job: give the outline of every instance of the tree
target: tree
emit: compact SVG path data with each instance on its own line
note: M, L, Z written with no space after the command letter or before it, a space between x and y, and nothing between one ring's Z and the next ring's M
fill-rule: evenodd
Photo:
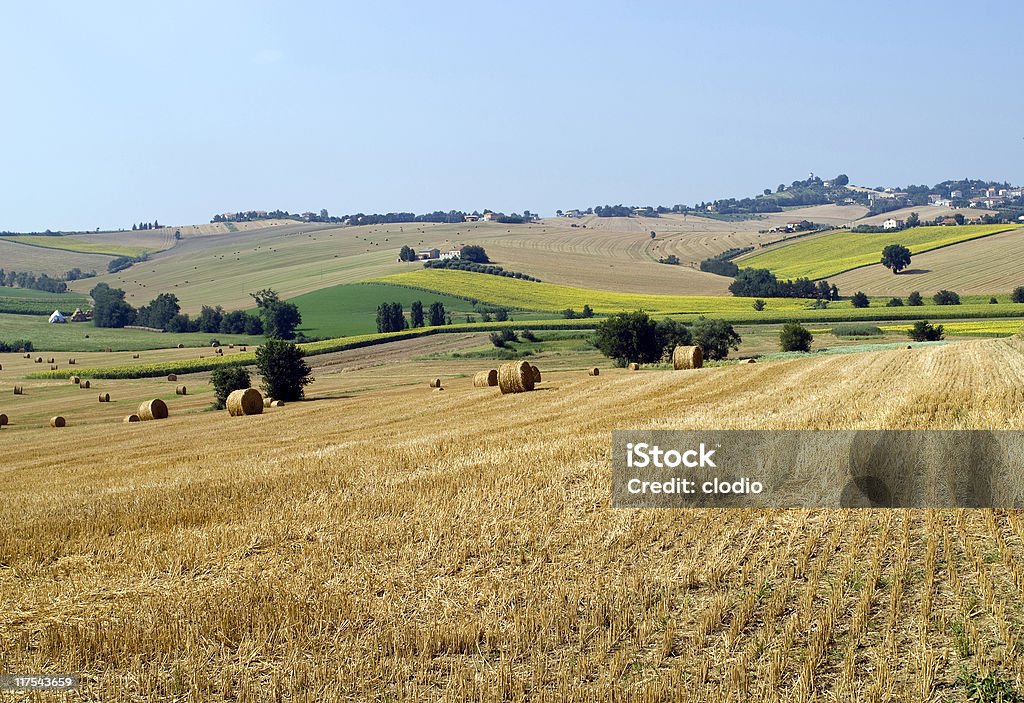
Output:
M663 350L662 339L659 333L657 324L645 311L615 313L597 325L593 341L595 347L608 358L614 359L616 363L623 366L628 362L649 363L660 360Z
M417 259L415 251L408 245L403 245L400 251L399 257L401 261L414 261Z
M379 304L377 311L377 330L381 333L397 332L406 328L406 322L402 306L399 302Z
M991 304L998 304L998 300L995 296L991 296L989 302Z
M933 300L936 305L960 305L961 301L959 295L953 291L941 290L933 296Z
M431 304L429 310L429 322L430 326L441 326L445 325L446 319L446 315L444 305L441 303L436 301Z
M94 300L93 313L93 322L95 326L109 328L120 328L134 323L136 319L136 310L124 300L125 292L120 289L114 289L105 283L100 283L90 291L90 297Z
M169 321L180 312L180 306L177 298L174 294L168 293L161 293L154 298L147 307L148 312L141 324L154 328L165 329ZM143 317L140 313L139 318Z
M296 329L302 320L301 314L295 304L279 301L262 309L262 313L264 334L271 339L291 340L296 337Z
M1024 303L1024 286L1016 287L1013 291L1011 297L1012 302L1017 303Z
M898 297L893 297L886 303L886 307L902 307L904 304L902 299Z
M911 261L911 253L909 249L900 244L890 244L884 248L881 259L881 263L896 274L910 265Z
M839 174L833 181L836 186L847 186L849 183L849 177L845 174Z
M927 321L923 320L915 323L913 327L908 333L909 337L914 341L920 342L927 341L938 341L944 338L944 329L942 325L934 326Z
M210 381L215 391L216 400L215 407L222 410L225 406L227 397L231 392L251 387L250 373L243 367L229 366L215 368L211 373Z
M924 305L924 302L921 293L917 291L915 291L908 295L907 302L908 306L920 306Z
M867 295L860 291L857 291L851 298L851 303L854 308L866 308L870 306L870 301Z
M955 221L958 226L965 224L966 220L965 216L961 213L955 213L953 217Z
M256 366L264 381L263 386L266 396L284 401L296 401L304 398L304 387L312 382L311 369L303 359L305 353L293 343L271 339L256 350Z
M254 300L258 308L262 309L275 303L279 302L279 296L274 290L269 288L267 289L261 289L254 293L250 293L250 295Z
M500 308L495 311L494 316L494 320L500 322L508 321L509 317L508 310L504 308Z
M476 245L466 245L461 249L460 259L476 263L489 263L490 261L483 247Z
M767 303L762 299L757 299L753 302L752 306L755 311L761 311L765 310Z
M676 346L683 345L683 346L692 344L693 336L692 332L689 327L680 321L669 318L665 318L657 322L657 333L659 338L658 342L662 350L661 357L663 359L671 358L672 353Z
M726 358L730 350L737 350L742 340L740 336L734 329L732 325L721 319L710 319L702 317L695 322L692 330L694 343L701 347L705 358L711 360L717 360Z
M905 224L906 228L911 228L916 227L920 225L920 218L919 213L915 212L910 213L906 220Z
M581 311L580 316L582 318L593 318L594 314L593 310L589 304L584 304Z
M424 315L422 302L418 300L411 302L410 311L411 327L415 328L424 327Z
M812 333L800 324L796 322L790 322L785 324L780 333L780 349L784 352L810 352L813 339Z
M220 332L224 316L222 307L218 306L216 308L204 305L201 309L200 313L197 319L198 326L198 330L205 333L216 333Z
M754 297L758 296L769 297L778 297L778 282L776 277L771 271L764 269L743 269L738 271L734 281L729 287L730 292L735 296L742 297Z

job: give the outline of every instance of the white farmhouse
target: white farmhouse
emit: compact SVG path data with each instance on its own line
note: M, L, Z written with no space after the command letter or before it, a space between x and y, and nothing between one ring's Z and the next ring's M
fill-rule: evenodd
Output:
M902 229L905 225L905 221L900 219L891 218L884 221L883 225L883 229L888 230L898 230Z

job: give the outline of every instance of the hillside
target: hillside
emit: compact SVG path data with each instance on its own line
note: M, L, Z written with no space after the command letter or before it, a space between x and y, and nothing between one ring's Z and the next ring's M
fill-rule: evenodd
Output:
M688 690L693 700L711 700L731 690L735 699L760 700L772 691L800 700L810 686L824 699L883 686L890 700L961 698L960 669L1020 673L1014 624L1024 618L1017 577L1024 554L1024 526L1013 511L703 511L615 510L609 507L608 435L616 428L1024 428L1018 381L1024 374L1024 345L1008 340L673 372L606 370L597 379L555 357L541 361L545 390L516 397L471 387L467 377L480 363L417 361L422 347L377 363L379 352L368 349L317 368L313 400L244 419L200 411L201 398L169 396L173 415L159 426L106 423L66 428L56 443L53 429L13 427L0 477L0 536L8 578L0 592L0 655L10 667L28 670L41 659L57 670L87 672L84 695L91 698L144 697L228 700L279 690L284 699L313 691L321 701L373 698L390 692L407 699L504 699L510 691L562 700L673 698ZM438 394L424 384L442 366L448 389Z

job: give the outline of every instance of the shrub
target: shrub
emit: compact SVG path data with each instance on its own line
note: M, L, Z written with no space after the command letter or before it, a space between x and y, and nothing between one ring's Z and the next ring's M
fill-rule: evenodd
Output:
M914 291L908 296L907 301L908 306L920 306L924 305L924 302L921 293L917 291Z
M1024 303L1024 286L1014 288L1011 298L1012 302L1017 303Z
M923 320L915 323L913 327L908 333L909 337L914 341L920 342L927 341L938 341L944 339L944 329L942 325L934 326L927 321Z
M514 331L510 329L503 329L503 330L492 332L489 336L491 342L495 347L504 348L509 343L518 341L518 338Z
M953 291L941 290L933 296L933 300L936 305L960 305L961 301L959 295Z
M810 352L813 339L812 333L800 324L796 322L791 322L785 324L780 333L780 349L784 352Z
M851 298L851 303L854 308L866 308L870 306L870 301L868 297L865 293L858 291Z
M898 297L893 297L886 303L886 307L900 307L904 306L903 300Z
M995 296L991 296L989 302L991 304L998 304L998 300Z
M865 324L848 324L846 325L837 325L832 328L832 334L836 336L848 337L880 336L884 332L877 326Z
M224 367L213 369L210 379L216 395L215 407L222 410L225 406L226 398L231 392L251 387L251 381L249 371L242 367Z
M311 370L303 359L305 353L293 343L271 339L256 350L256 366L264 380L263 388L269 397L285 401L295 401L304 398L304 387L312 381Z
M766 302L762 299L756 299L752 304L754 311L761 311L765 310L766 306Z
M528 329L520 331L520 337L525 340L529 342L538 342L539 339L534 332Z

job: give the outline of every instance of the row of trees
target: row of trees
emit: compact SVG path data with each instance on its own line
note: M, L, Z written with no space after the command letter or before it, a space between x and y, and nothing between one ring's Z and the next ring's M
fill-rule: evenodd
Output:
M802 298L831 301L840 298L837 286L825 280L814 282L807 278L779 281L773 272L765 269L743 269L737 272L735 279L729 287L730 292L737 297L772 298L779 297Z
M961 305L961 299L958 293L943 289L932 296L932 302L936 305ZM857 291L851 298L851 305L855 308L866 308L870 306L870 299L863 291ZM920 291L914 291L908 295L905 305L910 306L925 306L925 301ZM904 306L903 298L893 297L886 303L886 307L899 307ZM1024 291L1023 289L1020 302L1024 302ZM991 302L998 302L993 298Z
M447 313L443 304L438 301L431 303L425 316L422 302L418 300L411 303L410 310L410 318L406 319L402 304L398 302L386 302L379 305L377 309L377 329L380 333L401 331L410 327L417 328L427 326L442 326L450 323L450 317Z
M157 220L152 221L154 222L149 223L145 222L141 222L137 224L132 224L132 231L143 230L148 230L157 229L162 227Z
M621 367L631 362L650 363L669 358L677 345L697 344L702 348L705 358L714 360L726 358L731 350L737 350L742 338L729 323L719 319L700 318L690 326L672 319L654 320L643 310L612 315L597 325L593 341L596 348Z
M51 277L44 273L37 275L30 272L6 271L0 267L0 286L9 287L17 287L25 289L31 289L54 293L62 293L67 291L67 285L64 280Z

